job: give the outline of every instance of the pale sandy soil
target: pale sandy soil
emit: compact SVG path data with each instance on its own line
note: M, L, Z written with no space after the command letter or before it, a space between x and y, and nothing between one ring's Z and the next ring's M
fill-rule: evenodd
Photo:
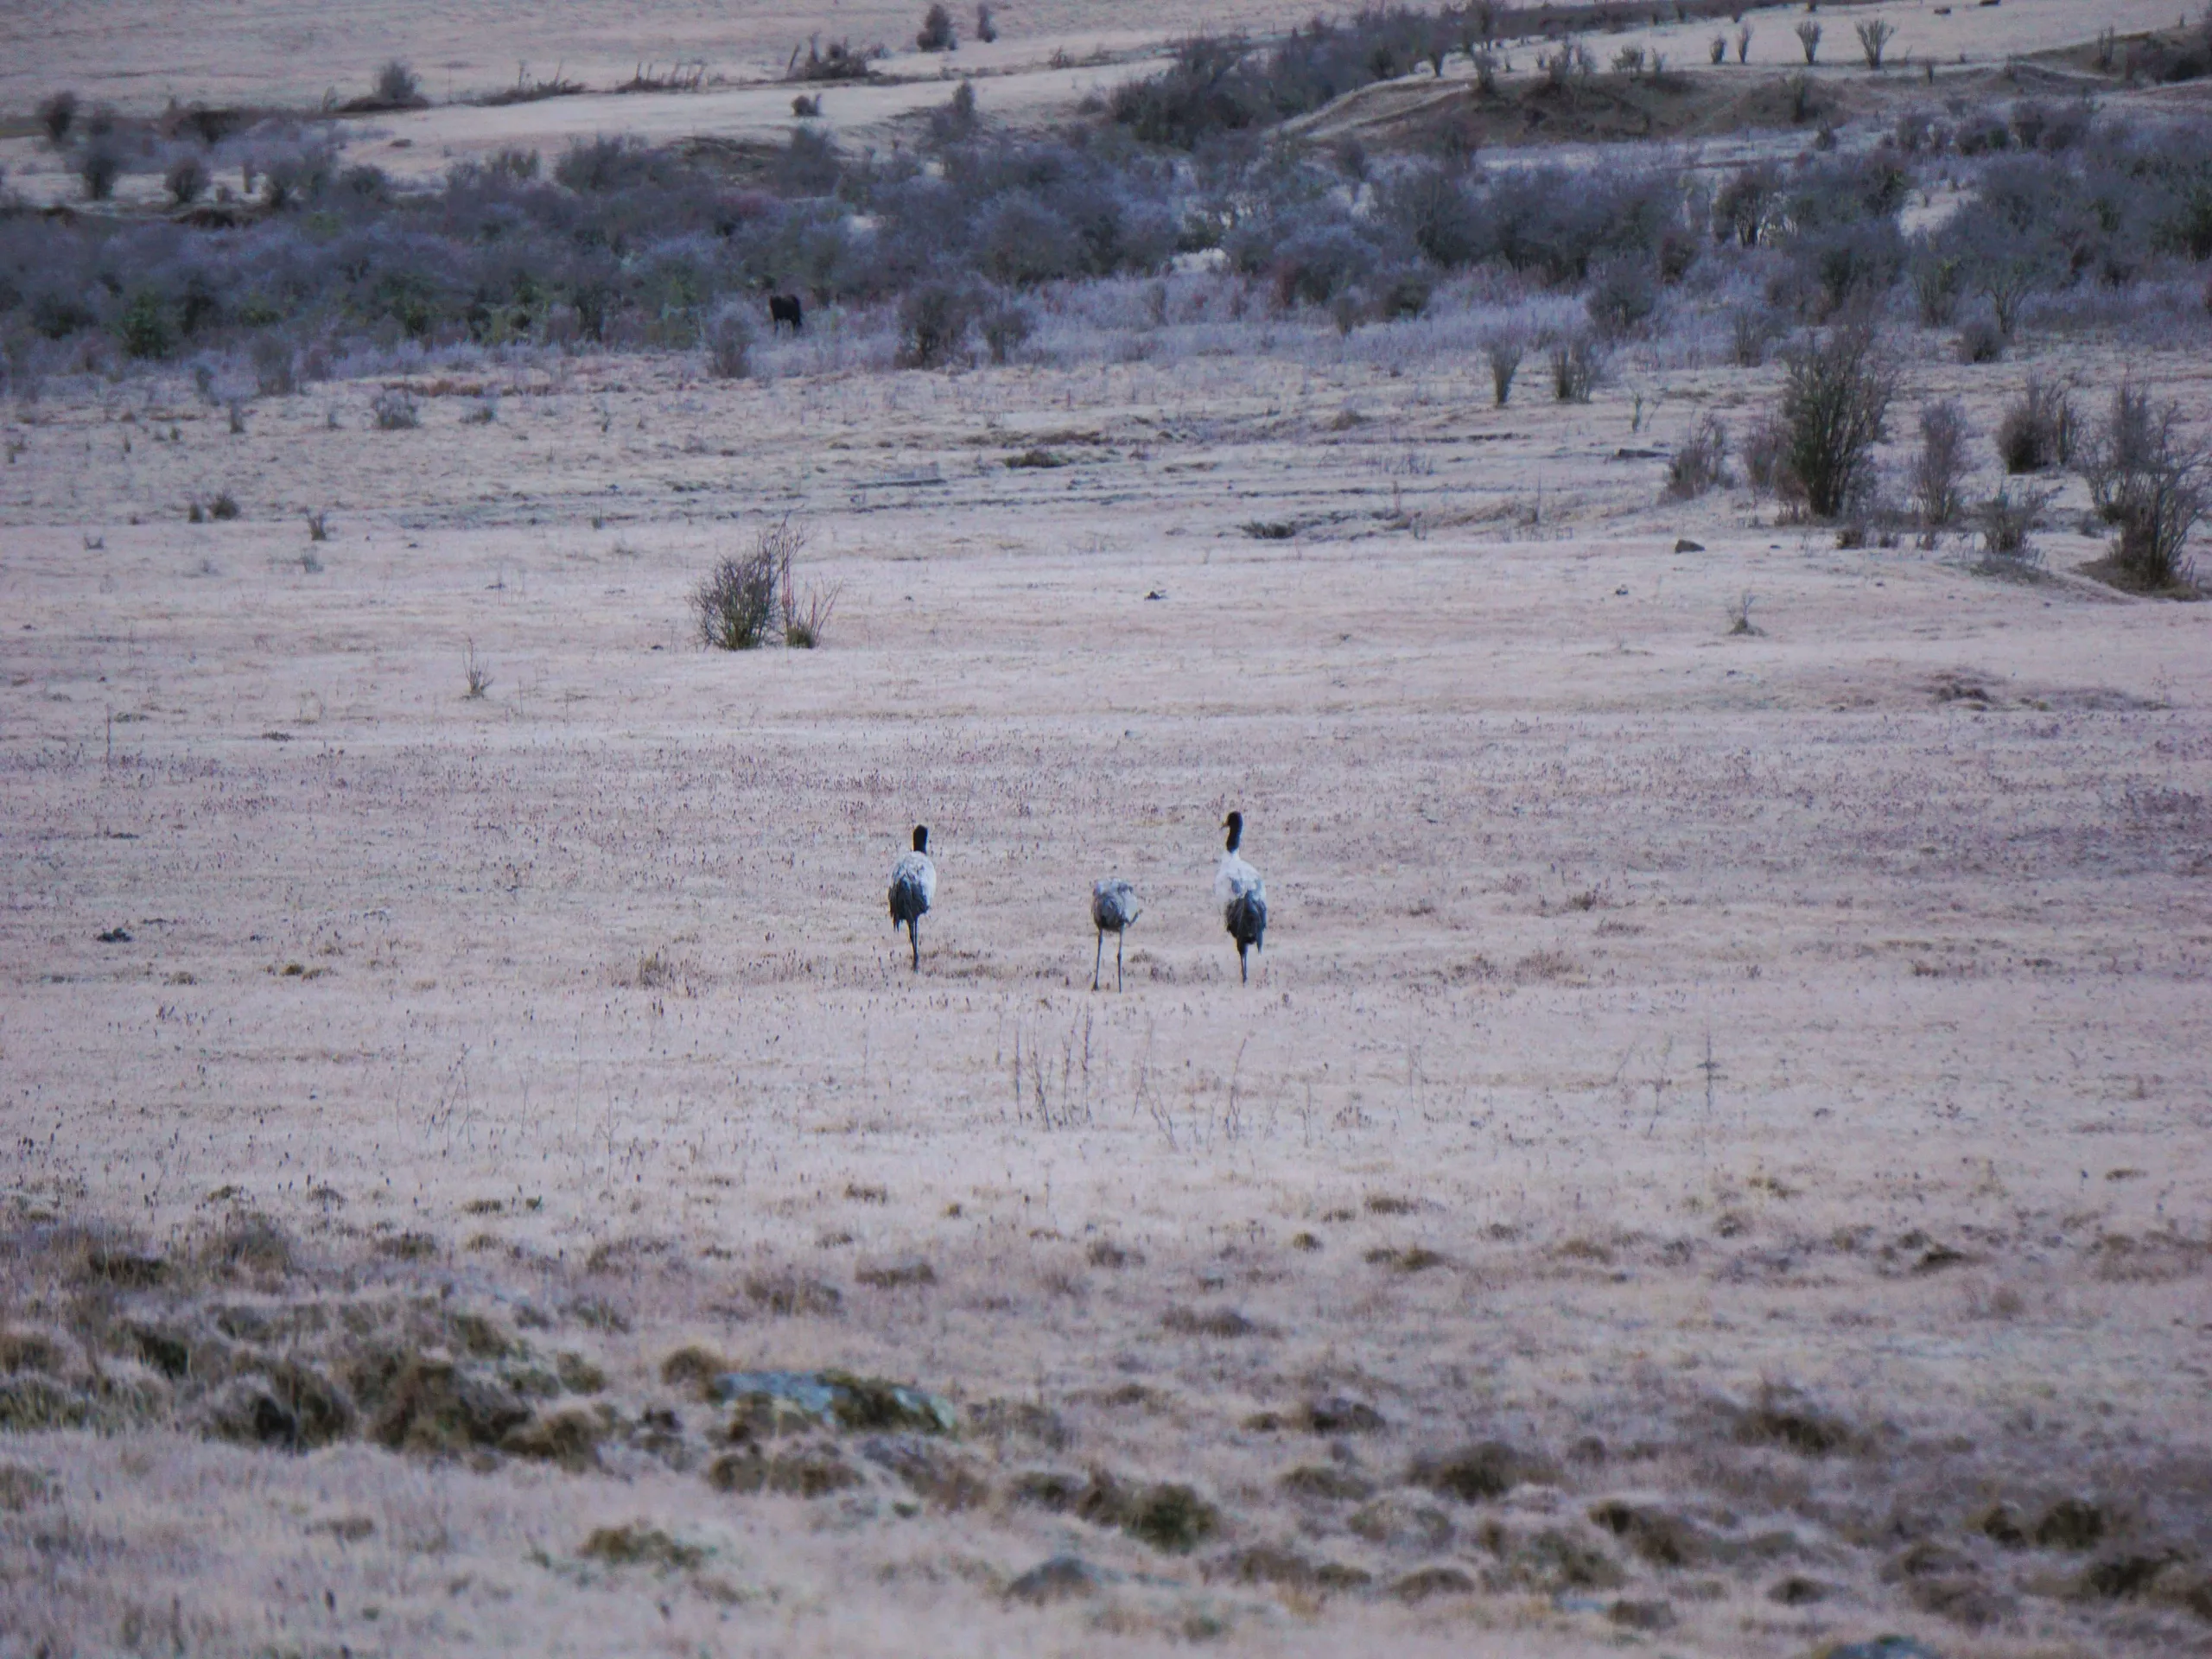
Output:
M1979 578L1950 550L1839 550L1743 493L1661 505L1661 448L1711 407L1741 430L1775 372L1677 372L1641 434L1623 380L1584 410L1541 402L1535 369L1503 412L1468 362L1386 372L1247 356L939 376L824 373L729 387L637 359L509 374L497 423L463 425L470 397L428 396L419 431L366 430L362 385L256 404L243 437L175 383L50 392L10 418L0 485L0 872L10 1327L60 1333L55 1376L151 1390L130 1427L0 1440L0 1573L20 1612L0 1649L327 1651L1100 1652L1214 1640L1230 1651L1800 1653L1893 1630L1947 1655L2174 1653L2212 1646L2206 1526L2212 1074L2200 1036L2212 943L2212 612L2113 595L2069 574L2097 544L2060 529L2044 583ZM301 1455L203 1442L200 1383L79 1355L84 1332L181 1321L238 1369L275 1308L316 1365L351 1305L419 1292L603 1370L601 1445L578 1472L518 1457L439 1462L345 1440ZM750 1367L842 1366L941 1389L962 1408L960 1496L899 1483L850 1435L817 1448L866 1480L818 1500L719 1492L701 1476L723 1422L656 1370L687 1339ZM723 656L690 645L684 594L709 562L788 509L842 598L824 649ZM289 1274L97 1284L41 1227L129 1226L180 1262L242 1207L297 1241ZM1040 1504L1028 1475L1189 1483L1220 1526L1185 1555ZM1207 888L1223 811L1236 806L1274 906L1266 952L1244 988ZM1906 399L1958 391L1982 432L2031 366L2115 381L2116 353L1956 370L1927 343ZM884 917L884 876L914 821L932 825L944 885L913 975ZM1088 883L1116 871L1142 892L1125 993L1090 992ZM1416 1478L1420 1457L1488 1440L1516 1448L1511 1490L1465 1502ZM1013 1577L1063 1551L1122 1577L1042 1611L1003 1597ZM2074 1497L2102 1529L2005 1548L1979 1524L2001 1502L2034 1525ZM587 1557L592 1530L637 1522L677 1541L659 1567ZM1336 1395L1373 1408L1372 1432L1314 1433L1300 1411ZM2138 367L2202 416L2204 365L2163 357ZM229 488L240 520L188 526L183 505ZM306 510L334 526L306 571ZM490 693L462 695L472 640ZM1069 465L1006 469L1033 444Z

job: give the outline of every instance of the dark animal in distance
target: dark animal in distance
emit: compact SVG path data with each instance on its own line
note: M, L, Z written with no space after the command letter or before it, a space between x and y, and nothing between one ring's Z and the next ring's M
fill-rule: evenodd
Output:
M918 971L918 922L930 910L935 896L937 879L933 863L927 854L928 828L917 825L912 831L912 850L901 855L893 868L888 893L889 912L895 932L902 924L909 932L913 969Z
M1218 867L1215 886L1215 897L1224 903L1225 928L1238 946L1241 982L1249 982L1247 951L1262 950L1268 918L1264 886L1259 873L1238 855L1243 822L1240 812L1231 810L1224 823L1227 832L1226 849Z
M1090 912L1097 931L1097 950L1095 955L1093 990L1098 990L1103 958L1103 932L1113 931L1117 937L1116 991L1122 988L1122 940L1126 929L1139 915L1134 887L1127 880L1110 878L1095 882Z
M786 326L795 334L802 333L804 328L804 315L801 299L797 294L788 295L771 294L768 302L772 330L779 330Z

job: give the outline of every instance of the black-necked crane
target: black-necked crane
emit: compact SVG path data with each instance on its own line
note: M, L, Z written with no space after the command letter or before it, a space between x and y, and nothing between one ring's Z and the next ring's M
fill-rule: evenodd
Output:
M912 830L912 850L900 855L892 873L888 895L889 912L895 932L902 924L909 932L913 969L918 971L918 920L931 909L937 889L936 868L927 852L928 829L918 825Z
M1097 933L1097 950L1095 956L1093 990L1098 990L1103 962L1103 943L1105 931L1115 931L1117 939L1116 992L1122 990L1122 940L1127 928L1137 918L1139 912L1135 889L1128 880L1110 877L1094 883L1090 911Z
M1241 812L1230 811L1224 823L1227 831L1226 849L1218 867L1215 884L1215 897L1224 904L1225 928L1238 945L1241 982L1249 982L1247 951L1262 950L1268 918L1263 881L1259 872L1239 855L1243 823Z

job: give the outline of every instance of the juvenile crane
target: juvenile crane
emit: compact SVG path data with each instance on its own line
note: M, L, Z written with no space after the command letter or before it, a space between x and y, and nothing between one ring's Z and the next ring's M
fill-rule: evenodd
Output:
M918 972L918 922L930 910L935 895L937 882L935 868L927 853L928 829L918 825L912 831L912 850L900 855L892 874L888 894L889 912L895 932L902 924L908 931L914 971Z
M1259 872L1238 855L1244 820L1239 811L1230 811L1224 823L1227 832L1226 849L1218 867L1215 884L1215 897L1224 905L1225 928L1238 945L1241 982L1249 982L1247 951L1262 950L1267 922L1267 909L1263 881Z
M1139 914L1134 887L1124 879L1109 878L1094 883L1090 912L1097 931L1097 950L1095 956L1093 990L1097 990L1103 962L1103 932L1112 930L1117 937L1116 983L1117 992L1122 988L1122 941L1126 928L1136 919Z

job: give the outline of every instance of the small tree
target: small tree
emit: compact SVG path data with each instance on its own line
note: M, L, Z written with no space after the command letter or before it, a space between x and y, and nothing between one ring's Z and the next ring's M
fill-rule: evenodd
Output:
M1781 462L1787 480L1815 518L1827 521L1838 518L1867 479L1872 448L1885 436L1887 410L1896 391L1897 372L1874 327L1859 321L1835 327L1824 339L1788 354L1779 416L1786 437Z
M1749 23L1739 25L1736 38L1736 46L1739 65L1747 65L1749 48L1754 36L1754 30Z
M1726 35L1715 35L1709 43L1710 62L1716 67L1725 65L1728 47Z
M1912 461L1910 480L1911 503L1922 526L1929 531L1948 527L1956 521L1961 505L1960 485L1967 469L1967 427L1962 410L1955 401L1947 399L1923 406L1919 416L1920 447Z
M1808 18L1798 24L1795 30L1802 48L1807 65L1810 66L1815 63L1823 32L1821 24Z
M1896 33L1893 26L1878 18L1857 24L1856 32L1868 69L1878 71L1882 68L1885 49Z
M997 39L997 33L991 6L987 3L979 3L976 8L975 37L982 43L990 44Z
M1589 403L1604 370L1604 353L1589 334L1579 332L1549 342L1548 358L1555 401L1561 403Z
M932 53L950 51L957 48L957 35L949 10L942 3L932 3L926 10L922 27L916 38L916 45L921 51Z

